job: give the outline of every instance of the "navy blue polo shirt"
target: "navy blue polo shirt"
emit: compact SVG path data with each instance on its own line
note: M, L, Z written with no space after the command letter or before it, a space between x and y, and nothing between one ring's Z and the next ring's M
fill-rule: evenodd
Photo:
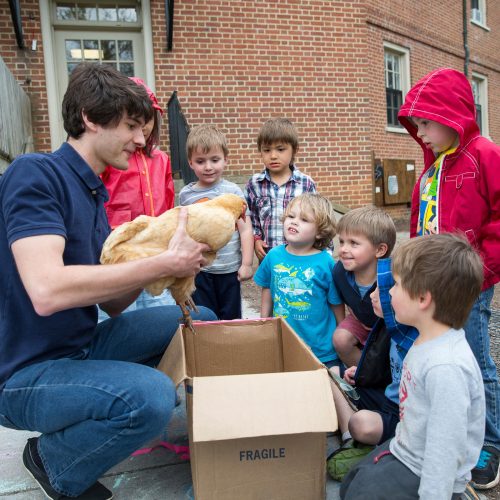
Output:
M81 157L69 144L65 142L60 149L50 154L29 154L21 156L10 165L0 181L0 390L5 382L16 370L36 362L64 357L76 352L89 343L94 334L97 321L97 309L95 305L62 311L47 317L40 316L36 313L19 277L10 248L16 240L37 235L59 235L65 238L64 265L90 265L98 263L103 243L110 231L103 204L108 198L107 192L101 180Z

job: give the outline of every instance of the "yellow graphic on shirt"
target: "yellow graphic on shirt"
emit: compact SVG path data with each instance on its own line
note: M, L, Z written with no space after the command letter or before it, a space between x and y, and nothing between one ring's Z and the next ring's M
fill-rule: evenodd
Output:
M420 195L420 200L419 215L417 229L417 235L435 234L438 233L438 225L437 208L440 178L440 168L445 156L454 152L457 148L452 148L439 154L433 165L429 168L425 182Z

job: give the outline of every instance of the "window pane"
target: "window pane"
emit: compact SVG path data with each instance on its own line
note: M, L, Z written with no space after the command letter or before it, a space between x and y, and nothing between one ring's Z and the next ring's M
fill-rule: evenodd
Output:
M471 9L477 9L481 8L479 6L479 0L471 0Z
M398 90L402 88L401 87L400 77L399 73L395 73L394 76L394 83L393 88L398 89Z
M78 7L78 20L87 21L96 21L97 19L97 11L96 7Z
M76 18L74 4L66 4L62 3L56 5L56 18L59 20L73 20Z
M137 13L135 8L131 7L130 8L126 7L119 7L118 10L118 20L124 22L137 22Z
M116 21L117 19L117 12L115 7L111 6L100 6L98 10L99 10L99 21Z
M395 126L399 127L400 125L397 118L397 115L402 103L402 91L388 88L386 90L387 121L388 126Z
M479 103L480 101L480 86L478 81L476 80L472 80L471 84L475 103Z
M116 60L116 41L114 40L101 40L101 49L103 53L102 58L105 60Z
M118 43L118 48L119 60L124 61L132 61L133 59L133 54L132 41L128 40L119 40Z
M132 63L120 63L120 65L119 70L124 74L127 76L134 76L134 64Z
M482 132L482 111L481 106L480 104L476 104L476 123L478 124L481 134Z
M65 46L66 60L82 60L81 40L65 40Z
M97 61L100 59L99 48L98 40L83 40L84 56L85 61Z

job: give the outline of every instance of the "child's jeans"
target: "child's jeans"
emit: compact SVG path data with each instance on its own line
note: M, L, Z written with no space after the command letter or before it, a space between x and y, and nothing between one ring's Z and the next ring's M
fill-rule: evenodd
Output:
M500 386L495 363L491 357L490 348L490 339L488 328L491 312L491 303L494 291L494 286L482 291L479 297L475 302L464 328L467 340L472 350L481 370L485 389L486 411L485 445L489 445L495 447L500 453Z
M0 395L0 424L10 428L42 432L38 443L39 451L51 483L57 490L68 496L79 496L110 468L126 458L145 443L161 434L169 421L175 402L175 386L166 375L150 367L156 365L177 329L181 313L178 307L166 306L130 312L97 324L95 337L89 345L67 357L33 364L19 370L10 377ZM199 314L193 314L193 319L215 320L215 314L201 307Z

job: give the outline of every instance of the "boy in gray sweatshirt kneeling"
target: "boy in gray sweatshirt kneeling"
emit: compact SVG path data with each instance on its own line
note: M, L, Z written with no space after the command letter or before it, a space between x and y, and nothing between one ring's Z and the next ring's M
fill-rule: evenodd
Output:
M459 499L465 490L480 453L484 437L485 404L482 375L462 329L474 302L480 293L483 279L482 263L479 256L466 240L457 235L448 233L417 237L404 243L394 253L392 266L395 283L390 292L392 305L398 322L415 327L420 333L404 360L399 393L400 422L397 426L395 437L380 445L355 466L348 474L341 485L340 497L347 500L363 498L377 499L406 498Z

